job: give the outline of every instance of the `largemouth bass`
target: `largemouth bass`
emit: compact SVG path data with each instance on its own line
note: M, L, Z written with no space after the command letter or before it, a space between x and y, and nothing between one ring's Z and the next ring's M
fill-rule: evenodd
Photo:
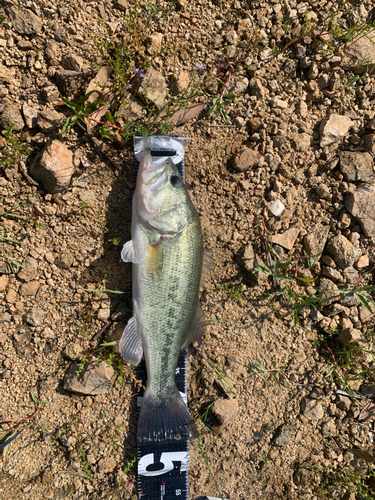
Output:
M142 155L137 176L136 189L133 198L132 229L132 240L124 244L121 255L124 261L133 263L132 286L133 314L124 331L120 344L120 352L126 362L138 364L144 355L147 371L147 385L139 414L137 442L166 440L173 441L196 436L197 432L194 422L175 384L175 373L181 348L201 335L202 315L198 301L203 259L203 243L201 226L198 214L189 197L178 169L171 159L161 164L153 164L150 149L145 149Z

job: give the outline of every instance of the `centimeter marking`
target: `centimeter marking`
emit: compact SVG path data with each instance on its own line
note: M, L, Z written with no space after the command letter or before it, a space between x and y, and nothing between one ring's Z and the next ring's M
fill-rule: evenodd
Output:
M143 500L189 500L189 491L188 472L190 460L190 443L187 438L179 443L146 443L138 444L137 454L138 462L138 476L137 481L139 498ZM135 171L137 175L141 153L145 147L150 147L152 158L161 163L169 156L174 160L185 182L184 155L184 138L180 137L155 136L150 138L140 137L134 137L135 165ZM183 349L179 356L176 372L176 384L186 404L187 402L187 350ZM145 363L143 359L138 366L138 378L142 380L142 385L146 385L147 375ZM142 402L143 391L141 388L137 398L138 411Z

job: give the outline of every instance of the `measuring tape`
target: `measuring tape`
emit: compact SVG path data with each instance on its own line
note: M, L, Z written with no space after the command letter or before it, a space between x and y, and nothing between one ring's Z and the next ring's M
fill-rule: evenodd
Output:
M179 442L169 443L142 442L138 444L137 452L138 466L138 494L140 499L147 500L189 500L188 472L190 460L190 446L189 439L183 439ZM142 153L145 148L150 148L154 164L163 163L167 158L171 158L178 168L185 183L184 155L185 143L186 138L163 136L139 137L134 137L135 169L137 173ZM176 373L176 384L186 405L187 401L187 349L180 351ZM143 359L138 366L138 377L142 382L142 386L146 386L147 376L145 363ZM141 388L137 398L138 411L142 403L143 391Z

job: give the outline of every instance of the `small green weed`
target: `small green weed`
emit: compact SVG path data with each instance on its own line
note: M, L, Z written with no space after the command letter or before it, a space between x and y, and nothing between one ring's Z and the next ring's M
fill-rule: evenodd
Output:
M218 289L216 290L219 291L224 292L229 298L242 307L244 306L245 297L244 296L244 289L242 285L234 285L236 286L225 285L225 286Z
M133 468L137 461L137 458L135 454L127 463L123 471L124 474L128 474L132 468Z
M87 201L83 200L80 203L81 210L84 212L85 211L89 208L89 205Z
M114 237L108 240L108 241L115 246L119 246L121 242L121 239L116 237Z
M269 383L269 378L274 381L279 388L281 388L279 380L279 375L284 372L286 367L278 368L274 364L273 368L266 368L264 364L257 358L255 362L249 360L249 364L247 365L250 371L252 371L258 375L264 382L267 387Z
M321 467L322 466L317 465L312 469L316 476L320 477L322 481L317 493L319 497L327 500L332 498L332 492L339 490L345 490L351 492L355 495L355 498L359 498L362 500L373 500L374 496L374 490L369 484L370 480L375 477L375 470L369 465L367 465L367 470L363 473L355 467L351 465L343 465L339 463L337 469Z
M0 167L4 169L7 167L16 165L22 154L27 156L30 154L30 150L14 135L14 125L11 124L7 126L3 133L8 144L2 149Z
M83 448L83 443L82 439L80 435L78 435L77 438L76 442L77 446L77 451L79 455L84 474L85 474L86 478L90 480L91 482L93 479L93 474L87 461L87 450Z

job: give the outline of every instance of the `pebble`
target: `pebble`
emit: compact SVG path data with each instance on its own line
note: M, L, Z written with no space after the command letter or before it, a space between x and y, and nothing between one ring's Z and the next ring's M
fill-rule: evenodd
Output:
M371 185L363 184L353 191L348 193L345 197L345 207L349 213L356 217L363 231L367 237L374 238L375 236L375 186Z
M341 330L338 335L338 340L343 343L346 344L359 345L362 338L362 334L360 330L353 328L346 328L348 329Z
M75 169L73 161L73 154L66 146L56 139L51 141L49 141L41 152L37 156L30 170L31 175L38 181L42 182L44 189L50 193L56 193L67 189Z
M161 107L167 98L168 88L163 74L150 67L144 74L143 78L140 77L140 73L137 74L132 83L132 90L136 88L136 96L140 98L144 102L148 102L154 104L158 107Z
M63 387L66 391L85 394L91 395L103 394L109 391L112 385L112 379L115 373L113 367L108 365L106 361L102 361L98 363L96 359L93 357L89 364L77 379L78 364L73 363L68 370L64 378Z
M321 403L315 399L311 399L305 398L302 402L302 407L303 415L310 420L314 422L316 422L323 418L324 414L324 411Z
M342 151L340 154L340 169L344 176L347 181L353 181L370 182L374 179L373 160L370 154L366 152L360 152Z
M25 317L26 323L27 323L32 326L38 326L42 325L45 317L44 311L38 308L31 308L27 313Z
M23 263L23 268L18 272L17 277L22 280L26 282L33 280L37 277L38 269L38 261L31 257L27 257L25 261Z
M335 143L342 139L348 132L354 124L351 119L343 115L331 114L323 120L320 125L320 134L321 138L320 145L322 148Z
M329 231L329 226L322 226L309 233L304 237L304 241L303 245L307 255L316 257L319 260L323 251L328 237Z
M234 161L234 167L235 169L243 172L248 170L258 165L260 158L260 156L258 152L246 147L239 153L235 156Z
M292 249L300 231L300 229L295 227L289 229L283 233L281 234L277 234L272 236L272 242L288 250Z
M5 291L9 280L7 275L4 274L0 276L0 292L4 292Z
M350 241L341 234L339 234L328 241L327 245L326 250L341 269L345 269L347 267L352 265L361 255L361 250L353 245Z
M215 401L212 409L220 424L224 425L231 421L238 412L239 408L238 401L235 399L219 399Z
M22 284L21 289L20 287L20 292L22 296L32 296L36 294L40 286L40 285L39 281L34 280Z

